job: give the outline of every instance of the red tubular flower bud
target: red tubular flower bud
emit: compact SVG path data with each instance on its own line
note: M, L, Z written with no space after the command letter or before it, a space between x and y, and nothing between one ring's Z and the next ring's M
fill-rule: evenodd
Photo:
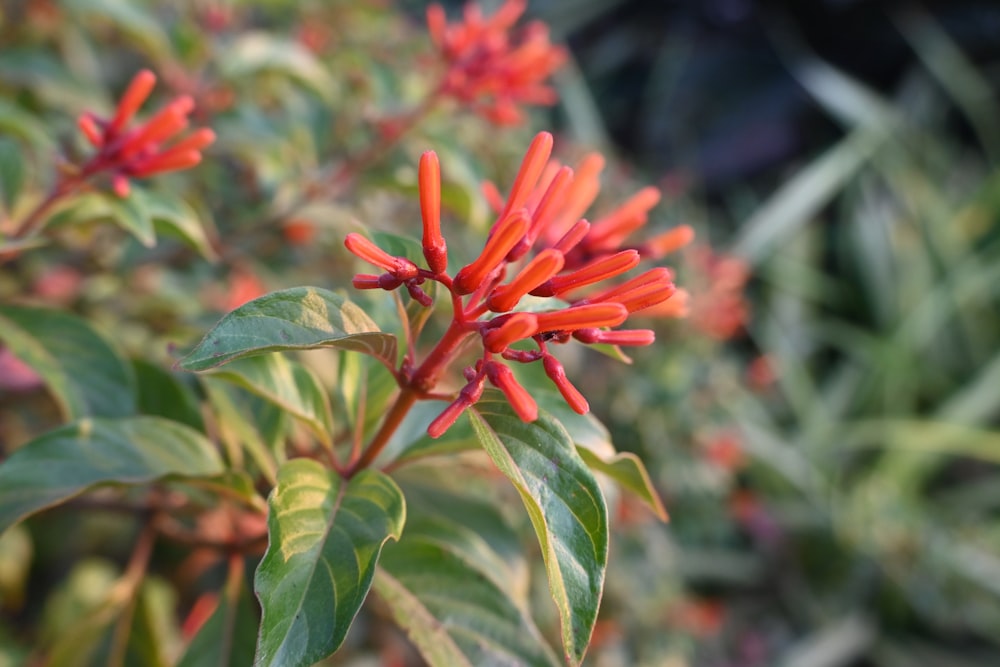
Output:
M147 99L155 85L156 77L151 71L143 69L135 75L118 103L115 115L107 128L106 136L113 137L123 128Z
M589 404L585 397L570 383L560 362L554 357L550 355L545 355L542 360L544 370L546 374L554 383L566 402L573 410L579 414L586 414L589 410Z
M380 276L369 274L356 274L352 279L352 285L357 289L378 289L381 287L380 282Z
M393 290L400 286L403 281L390 273L384 273L378 277L379 287L384 290L389 291Z
M216 135L214 131L208 128L199 128L185 138L170 146L164 153L176 151L200 151L215 141Z
M144 125L131 136L126 138L125 142L121 149L121 154L124 159L128 159L140 153L145 149L166 139L187 127L187 115L193 107L193 100L188 96L182 96L162 109Z
M391 272L396 267L396 258L387 253L361 234L355 233L349 233L345 238L344 243L348 250L360 258L372 264Z
M570 273L554 277L538 289L530 292L538 296L557 296L566 292L613 277L625 272L636 266L640 261L640 254L634 250L624 250L609 256L602 257L593 261L579 269Z
M557 217L548 227L542 237L550 242L562 235L567 234L567 229L581 218L597 197L600 189L599 175L604 166L605 160L599 153L589 153L576 167L573 181L564 197L560 212Z
M200 153L196 151L171 152L155 155L146 160L139 161L133 166L129 166L126 170L129 174L138 177L143 177L162 172L184 169L197 165L201 161L202 157Z
M537 237L539 231L545 228L555 216L558 211L558 207L563 203L563 196L573 181L573 170L565 165L558 170L533 213L531 231L532 237Z
M201 161L200 150L214 142L216 135L211 129L201 128L168 148L164 151L145 158L140 156L129 170L131 174L138 176L145 176L164 171L183 169L196 165Z
M590 223L584 219L580 219L574 224L565 233L552 247L563 253L564 255L574 248L587 234L591 227Z
M547 162L529 195L525 201L523 207L529 210L533 215L542 199L548 190L562 166L557 160L552 159Z
M417 285L412 281L407 281L405 285L408 292L413 299L425 307L430 307L433 303L432 298Z
M357 233L350 233L345 238L344 243L348 250L360 258L374 265L384 269L400 280L407 280L416 277L419 273L415 264L407 259L390 255L380 248L367 238Z
M427 7L426 15L427 19L428 31L432 41L438 48L442 48L445 42L445 36L447 29L447 20L445 12L442 6L435 2Z
M659 202L661 195L657 188L649 186L639 191L616 210L595 223L586 241L588 248L595 249L611 248L616 246L633 231L645 224L649 211Z
M622 304L631 313L645 309L665 301L672 297L676 291L676 286L672 283L663 284L657 283L653 283L635 289L619 297L618 302Z
M450 428L464 411L479 400L483 392L483 387L485 376L479 376L470 381L460 392L456 400L447 406L444 411L433 420L426 431L431 438L438 438Z
M538 408L536 403L529 393L516 379L510 368L504 364L493 362L488 362L485 368L486 374L491 383L499 389L505 396L517 415L525 422L531 422L536 420L538 416Z
M501 353L512 343L532 336L539 331L537 318L534 314L522 312L513 314L498 327L488 330L483 337L484 346L490 353Z
M87 113L80 115L77 121L77 125L91 144L99 149L104 143L104 137L93 116Z
M479 257L472 263L461 269L454 277L453 288L456 294L463 295L475 291L491 272L498 267L508 253L526 233L529 223L526 213L522 210L518 210L502 219L494 228L492 233Z
M427 151L421 156L418 173L419 195L423 228L423 254L431 271L438 274L444 273L447 269L447 246L440 229L440 206L441 186L439 161L435 152Z
M539 332L572 331L585 328L596 328L618 326L628 317L628 310L622 305L618 303L602 303L573 306L562 310L536 314Z
M524 204L534 187L551 154L553 143L553 136L547 132L541 132L535 137L526 153L509 195L501 217L505 217L513 211L519 210Z
M562 268L564 264L563 254L557 250L551 249L546 249L534 257L517 275L509 284L498 287L491 293L487 301L488 308L495 312L505 312L512 309L523 296L557 274Z
M515 261L525 255L530 249L539 235L543 231L556 215L563 196L573 179L573 170L567 166L557 169L539 202L533 212L530 226L526 235L508 255L508 261Z
M674 252L688 245L694 240L695 234L694 229L689 225L680 225L674 228L645 241L641 246L640 253L645 257L652 259L657 259Z
M579 303L593 303L613 301L620 301L620 296L642 286L654 283L670 284L673 277L672 271L664 267L658 267L649 270L621 284L599 293L584 300Z
M505 31L513 26L524 12L527 4L524 0L506 0L492 17L487 21L487 30L492 31Z
M128 197L130 190L130 184L127 177L121 173L117 173L112 178L112 187L116 195L122 198Z
M598 329L582 329L574 332L573 337L586 344L605 344L627 346L644 346L652 344L655 340L655 333L651 330L646 329L605 331Z
M499 214L504 207L504 202L503 198L495 184L489 181L483 181L480 185L480 190L490 207L495 213Z
M505 359L522 363L529 363L540 360L544 354L539 350L517 350L508 348L501 352L501 356Z

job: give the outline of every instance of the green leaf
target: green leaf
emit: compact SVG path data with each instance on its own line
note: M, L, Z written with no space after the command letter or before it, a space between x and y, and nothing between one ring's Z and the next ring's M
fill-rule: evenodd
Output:
M10 348L11 352L31 367L41 376L65 415L69 420L86 416L119 417L133 414L136 408L134 378L131 368L111 342L80 318L57 310L12 305L0 307L0 340Z
M169 38L164 30L162 22L139 3L135 3L128 0L66 0L66 8L76 15L78 20L92 16L99 17L110 22L144 48L153 56L168 57L172 51Z
M667 513L645 466L641 459L633 453L620 453L616 451L607 428L591 413L581 415L572 410L559 393L545 390L533 394L540 408L544 409L560 422L569 434L583 460L590 468L606 475L626 490L633 493L641 500L663 521L669 520Z
M110 221L131 234L145 247L155 246L156 239L153 221L141 198L132 197L120 198L115 195L101 192L87 192L65 200L58 205L57 210L49 219L46 224L53 227L82 225L100 221Z
M213 373L249 390L280 407L305 422L317 435L320 439L328 443L333 429L333 420L327 395L319 379L306 367L277 354L270 354L236 360Z
M42 615L40 636L37 643L45 652L45 664L57 667L78 667L98 664L102 650L106 651L111 629L130 599L124 588L116 595L115 586L122 581L117 566L107 561L94 558L77 562L66 578L46 600Z
M610 456L602 457L595 452L583 446L578 446L577 450L584 462L592 469L603 473L627 490L633 493L649 507L661 521L667 521L669 517L644 464L638 456L630 452L624 452L616 453Z
M25 171L24 150L18 143L6 137L0 137L0 202L6 207L8 211L13 210L21 192L25 177Z
M301 45L293 41L278 39L266 32L249 32L243 34L223 53L219 54L218 61L221 65L223 76L232 80L248 81L255 75L267 72L279 72L295 79L309 88L321 98L328 102L334 101L335 82L323 64L310 52Z
M520 420L500 393L491 390L469 411L475 431L485 449L502 473L508 477L519 492L537 534L548 574L550 589L562 620L562 638L567 661L574 666L580 664L590 640L602 595L607 559L608 539L607 509L601 490L594 476L578 454L568 433L557 421L542 411L535 422L527 423Z
M191 371L204 371L236 359L273 351L333 347L370 354L389 366L394 365L396 357L396 338L380 331L373 321L355 304L343 297L321 288L311 287L297 287L268 294L247 303L224 316L195 348L192 352L178 363L178 367Z
M254 665L288 667L309 666L331 654L340 646L370 587L376 563L383 545L390 537L399 540L405 520L404 498L398 487L389 477L375 470L364 470L348 482L311 459L293 459L280 468L277 485L269 500L269 547L255 575L255 590L264 610Z
M170 475L195 476L220 475L223 471L222 463L212 444L199 433L185 426L161 418L144 416L116 420L95 418L82 420L47 433L17 449L0 466L0 532L29 515L69 499L100 483L141 484Z
M159 366L141 359L133 359L132 364L138 390L138 411L142 414L164 417L187 425L199 431L204 431L204 421L200 411L198 400L192 388L183 382L183 378L191 378L191 376L179 376Z
M243 457L244 451L251 457L259 470L272 486L277 482L278 460L271 448L261 421L270 415L249 409L244 399L250 396L244 391L232 386L228 383L209 377L201 379L215 418L215 427L230 467L241 469L250 467L244 465ZM285 413L275 409L280 417L279 433L287 419Z
M195 211L187 203L179 197L152 191L132 185L130 199L138 199L152 220L154 229L160 235L179 239L208 260L215 260L217 256Z
M475 531L440 517L425 517L408 522L405 536L398 544L386 546L374 582L375 591L388 603L395 620L408 634L426 661L433 667L476 667L488 665L529 665L549 667L560 664L525 611L508 596L509 583L503 580L506 568L504 562Z
M0 611L16 611L22 607L30 568L33 560L34 546L29 532L22 526L16 526L0 535Z
M19 106L12 104L5 100L0 100L0 130L5 134L17 136L30 143L36 148L48 148L53 144L52 134L37 114L27 112ZM0 65L0 73L2 73L2 65Z
M441 524L449 535L454 531L459 531L468 539L448 541L451 549L464 553L467 560L474 564L520 606L526 606L529 600L530 576L521 536L507 521L504 502L509 498L507 489L498 487L488 474L482 475L460 468L464 473L456 476L456 466L411 465L397 474L402 478L401 487L407 500L407 537L413 524L426 526L422 530L432 536L436 529L427 526Z
M126 613L132 613L131 623L128 629L124 663L125 667L168 667L174 664L172 657L174 646L179 638L180 632L175 616L178 601L176 592L171 584L159 577L147 575L135 596L131 610L125 609ZM122 628L122 622L123 618L117 627Z
M102 195L109 210L109 215L112 221L134 236L143 246L150 248L156 245L156 236L152 218L141 197L128 196L122 199L111 194Z
M394 374L384 365L365 355L343 353L337 356L337 374L332 383L335 393L332 399L338 401L337 413L344 414L350 430L353 434L362 434L362 440L373 435L398 394L399 385Z
M99 86L84 80L67 68L63 60L64 54L56 55L54 50L19 48L6 44L0 55L0 77L8 88L22 87L41 103L41 108L56 109L90 109L99 108L104 100ZM39 113L37 107L31 114L32 119L39 125L42 132L47 135L42 144L30 129L30 134L21 132L27 127L21 122L20 109L14 108L14 118L5 117L7 110L0 104L0 126L5 126L9 121L14 120L12 129L15 134L19 134L41 148L54 142L50 119Z

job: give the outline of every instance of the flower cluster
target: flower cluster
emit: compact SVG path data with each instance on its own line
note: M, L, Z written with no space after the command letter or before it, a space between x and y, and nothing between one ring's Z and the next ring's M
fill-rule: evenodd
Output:
M188 127L188 116L195 106L191 96L179 96L143 124L130 128L129 123L150 94L156 82L156 76L148 70L142 70L131 81L110 119L103 119L88 111L79 117L78 126L88 140L99 151L83 166L81 175L87 177L100 172L111 172L114 191L120 196L128 196L130 177L145 177L158 173L189 168L201 162L201 150L214 141L215 133L204 127L168 145L164 145Z
M418 174L426 269L406 258L390 255L360 234L348 234L344 244L353 254L384 271L380 274L357 274L352 282L356 288L392 290L402 286L418 301L428 307L432 300L420 287L428 279L444 285L451 294L453 313L452 325L420 366L400 375L401 386L427 395L432 390L443 367L467 337L478 334L482 344L482 357L464 372L467 384L429 427L428 433L435 438L449 428L463 411L479 399L487 381L504 393L519 417L532 422L539 414L535 401L517 381L507 362L526 363L539 361L569 406L582 415L590 408L585 398L568 380L560 362L549 352L550 345L574 341L629 346L649 345L655 339L652 329L616 329L630 314L666 301L676 292L669 269L654 267L624 282L595 291L595 284L617 277L636 267L645 256L655 258L691 234L690 228L678 228L635 247L626 247L627 236L645 223L650 209L659 201L659 191L647 187L610 214L592 224L581 217L597 196L602 159L595 155L586 156L576 171L551 160L552 136L543 132L536 136L526 154L508 196L503 200L493 185L486 188L499 213L480 256L451 275L447 274L448 254L440 223L440 169L436 154L430 150L421 157ZM553 309L516 310L530 296L552 299Z
M427 17L430 36L448 67L440 92L471 105L473 109L496 124L505 125L519 123L524 116L518 107L521 103L550 105L556 101L555 93L544 80L566 61L566 51L550 44L547 25L535 20L516 33L511 29L525 10L525 0L506 0L495 14L485 20L478 6L471 2L465 6L463 21L448 25L444 10L439 4L428 6Z

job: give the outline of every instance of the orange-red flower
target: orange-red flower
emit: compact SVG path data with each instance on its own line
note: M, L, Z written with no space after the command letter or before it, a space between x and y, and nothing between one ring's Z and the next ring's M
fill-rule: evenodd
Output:
M495 123L503 125L520 123L524 115L518 105L529 104L551 105L556 101L555 91L544 82L566 59L566 51L550 44L548 29L541 21L533 21L517 32L512 28L525 10L526 0L506 0L494 15L485 19L479 7L472 1L465 6L463 20L449 24L442 5L432 3L427 10L428 29L433 42L447 66L440 92L470 105L474 110Z
M696 280L702 282L701 286L692 292L689 319L698 330L718 340L730 339L742 331L749 316L749 306L744 295L745 286L750 276L749 264L737 257L716 252L705 246L694 249L690 257Z
M539 133L529 147L506 200L495 187L486 190L498 216L479 256L449 277L445 243L440 220L440 172L434 152L425 153L420 160L419 183L425 269L406 258L393 256L358 234L348 234L344 244L353 254L384 271L381 275L357 274L353 281L356 288L392 290L404 285L417 300L428 306L432 300L416 286L427 280L439 282L451 293L453 323L422 365L400 374L400 381L427 395L435 383L440 366L459 350L461 341L478 334L482 344L482 357L464 372L467 383L451 404L431 423L428 433L435 438L449 428L464 410L480 399L486 381L498 388L521 418L529 422L537 417L537 406L506 363L542 362L544 370L571 408L582 414L590 408L585 398L569 381L560 362L549 352L549 346L576 340L585 344L650 345L655 339L652 329L615 329L631 315L669 301L676 291L671 270L654 267L615 286L598 289L596 284L617 278L637 267L644 258L658 258L666 247L681 245L690 235L689 227L672 233L675 240L658 242L655 252L641 246L622 247L632 232L645 223L650 209L659 201L659 191L647 187L593 226L580 217L597 197L602 160L596 153L583 159L578 172L550 160L553 141L549 133ZM531 312L516 312L527 296L554 299L549 310L534 305Z
M129 123L151 93L156 81L155 75L150 70L142 70L131 81L110 119L102 119L89 111L78 118L78 126L88 140L99 151L82 167L82 175L86 177L101 172L111 172L115 192L122 197L128 196L130 177L144 177L164 172L189 168L201 162L201 151L215 140L215 133L207 128L201 128L176 141L175 138L188 127L188 116L195 106L192 98L186 95L176 98L143 124L130 128Z

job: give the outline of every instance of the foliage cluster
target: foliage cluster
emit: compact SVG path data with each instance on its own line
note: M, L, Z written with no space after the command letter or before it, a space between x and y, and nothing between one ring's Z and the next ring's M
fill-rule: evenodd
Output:
M544 24L518 21L522 3L406 16L383 2L35 0L2 5L0 67L0 665L73 665L520 664L886 666L995 664L1000 655L998 490L1000 193L996 71L972 64L929 14L898 13L893 25L916 56L897 90L881 93L836 70L775 29L780 55L802 89L841 129L842 139L808 161L788 167L783 185L767 196L737 186L706 202L697 182L668 174L663 205L612 160L599 180L601 158L572 142L609 151L590 111L602 106L574 68L570 52L551 44ZM571 180L550 158L535 105L557 103L567 124L552 154L576 169ZM561 237L595 198L591 241L570 247ZM700 240L669 259L676 274L650 264L690 241L690 223ZM610 283L571 291L573 275ZM513 249L520 238L540 242L530 255ZM428 357L442 362L441 374L420 371ZM538 12L556 17L561 3L539 3ZM506 215L528 202L528 217Z

